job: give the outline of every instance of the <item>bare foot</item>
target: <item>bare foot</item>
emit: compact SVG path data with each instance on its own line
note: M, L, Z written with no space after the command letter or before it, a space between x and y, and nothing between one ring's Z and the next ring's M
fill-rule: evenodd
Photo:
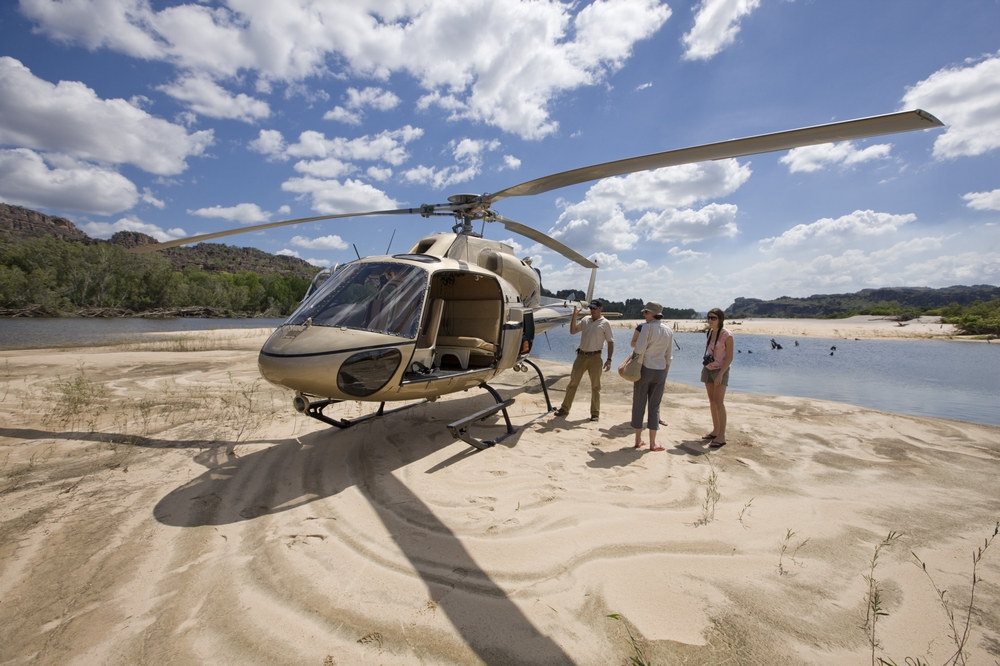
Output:
M644 441L640 441L636 443L635 442L634 448L636 449L640 449L647 445Z

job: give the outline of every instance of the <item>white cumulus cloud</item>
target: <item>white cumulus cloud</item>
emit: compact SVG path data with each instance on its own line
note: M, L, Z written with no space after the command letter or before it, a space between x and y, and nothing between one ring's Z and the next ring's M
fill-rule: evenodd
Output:
M941 69L908 90L902 101L904 108L922 108L935 115L947 125L946 131L937 137L934 144L934 156L941 159L978 155L1000 147L1000 52L977 62L967 62L965 66Z
M880 159L887 159L890 155L892 144L877 144L860 149L851 141L794 148L779 159L781 163L788 165L790 172L813 172L829 166L852 166L863 162Z
M337 105L335 108L323 115L325 120L332 120L354 125L360 125L362 121L362 114L358 111L351 111Z
M947 239L944 237L921 237L912 239L908 241L902 241L889 248L874 251L869 254L871 258L877 260L894 260L903 257L923 253L932 250L940 250L944 247L943 242Z
M600 248L619 250L631 249L640 238L645 237L663 242L681 241L686 243L721 236L731 236L737 233L735 221L736 205L711 204L699 210L689 209L692 204L728 195L736 191L751 176L751 170L734 159L730 159L659 169L600 180L588 189L583 201L567 205L550 232L562 242L579 251ZM628 213L644 212L637 220L629 218Z
M409 158L405 145L423 136L423 130L407 125L398 130L385 131L373 136L366 135L352 139L342 137L326 138L324 133L313 131L302 132L297 143L285 147L284 154L295 157L311 157L324 159L330 157L346 160L383 161L397 167ZM262 135L257 141L263 141L261 148L265 147L276 148L278 144L272 134L265 140Z
M676 246L668 249L668 255L676 259L678 263L690 261L703 258L708 258L711 256L709 253L699 252L692 250L682 250Z
M332 262L330 260L313 258L305 258L303 260L312 265L325 268L330 266ZM299 252L285 248L276 252L277 255L282 256L288 256L298 258L302 258L299 253Z
M357 169L353 165L344 162L336 158L332 157L320 160L301 160L294 165L295 171L320 178L338 178L351 173Z
M979 192L967 193L962 197L966 202L968 207L978 210L1000 210L1000 189L996 189L988 192Z
M347 179L342 183L337 180L329 180L310 177L291 178L282 184L282 190L309 196L312 202L312 209L321 214L333 214L379 210L390 210L398 207L398 203L380 190L360 181Z
M613 270L634 271L645 270L649 267L649 263L643 259L638 259L628 262L621 260L617 254L601 252L597 252L587 257L597 263L600 269Z
M0 199L8 203L33 208L52 208L72 210L102 215L111 215L132 208L138 201L140 196L134 184L116 171L100 167L59 155L43 155L28 149L0 150Z
M347 89L347 100L344 107L338 106L324 115L324 119L340 121L350 124L360 124L364 115L362 110L369 108L385 111L393 108L399 104L400 98L390 91L377 87L367 87L360 91L352 87Z
M372 166L365 171L369 178L378 181L384 181L389 179L393 174L392 168L382 168Z
M328 235L312 239L302 236L296 236L291 239L290 243L295 246L311 249L336 250L348 249L348 245L339 235Z
M260 130L258 138L253 140L249 144L249 149L267 156L269 160L287 160L288 156L285 153L287 149L287 145L280 131L276 130Z
M219 218L244 224L262 223L270 221L272 214L261 209L257 204L247 203L241 203L235 206L229 207L216 206L194 210L187 210L188 214L206 218Z
M702 0L697 9L694 25L690 31L684 35L682 40L686 48L684 55L684 60L708 60L734 42L740 29L740 21L760 6L760 0Z
M202 154L213 141L212 130L190 133L183 127L155 117L123 99L101 100L94 90L79 82L65 81L53 84L36 77L18 61L9 57L0 57L0 144L61 153L78 159L105 164L131 164L145 171L159 175L174 175L187 169L186 158Z
M690 209L670 209L657 214L651 212L642 216L636 225L637 229L645 231L648 239L666 242L676 242L688 243L715 237L734 237L738 232L738 227L735 221L737 206L730 204L718 204L712 203L698 210Z
M215 118L234 119L250 123L269 117L271 113L270 107L266 102L251 97L243 93L233 94L205 76L184 76L173 83L159 86L158 89L178 100L187 102L193 112Z
M404 172L403 176L407 181L432 185L436 190L459 183L469 181L481 172L484 153L498 149L501 143L497 140L485 141L465 138L457 142L453 141L450 144L456 164L451 166L440 169L420 165Z
M154 196L149 187L143 188L143 192L140 199L145 203L152 205L161 210L165 209L166 203Z
M299 89L309 78L326 75L333 62L348 74L386 80L393 74L408 74L427 92L426 106L439 105L453 116L486 123L527 138L539 138L557 129L548 109L555 98L579 87L597 84L624 65L637 42L651 37L670 16L670 8L658 0L596 0L581 7L570 3L523 0L442 0L434 2L343 2L226 0L208 5L193 1L156 9L146 0L21 0L20 9L39 31L59 41L94 49L107 48L142 60L166 62L183 74L207 77L216 82L237 81L246 74L257 77L256 89L267 92L274 83L285 83L290 91ZM475 35L476 39L456 39L454 35Z
M850 214L835 218L824 218L810 224L799 224L776 237L767 238L760 241L761 249L773 249L778 250L794 248L815 241L827 243L844 241L860 237L880 235L895 232L905 225L916 220L916 215L912 214L899 215L865 210L857 210Z
M86 223L80 226L88 235L98 238L109 238L115 233L121 231L131 231L140 232L153 237L162 242L182 238L187 235L183 229L175 228L165 231L159 226L144 222L135 216L127 216L113 223L93 222Z

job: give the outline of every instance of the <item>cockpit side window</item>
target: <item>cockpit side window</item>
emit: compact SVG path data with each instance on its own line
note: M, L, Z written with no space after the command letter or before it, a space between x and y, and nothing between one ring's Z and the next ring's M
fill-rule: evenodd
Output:
M284 323L301 324L311 318L313 325L369 330L412 339L416 337L427 285L427 272L424 268L393 262L375 262L349 265L332 277L297 311Z

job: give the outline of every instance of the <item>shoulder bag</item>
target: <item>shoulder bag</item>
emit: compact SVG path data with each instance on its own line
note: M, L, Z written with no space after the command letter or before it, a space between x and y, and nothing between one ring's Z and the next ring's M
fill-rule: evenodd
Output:
M618 372L621 377L629 381L634 382L638 381L641 376L641 371L644 354L637 354L634 350L622 363L618 368Z

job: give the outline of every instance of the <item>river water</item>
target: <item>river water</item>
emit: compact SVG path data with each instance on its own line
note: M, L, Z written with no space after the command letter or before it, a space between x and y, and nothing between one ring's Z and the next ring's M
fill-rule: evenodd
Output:
M68 318L0 318L0 349L17 349L96 345L133 340L143 333L252 328L277 328L285 319L250 318L240 319L189 318L148 319L144 318Z
M736 357L731 370L730 391L824 399L897 413L941 417L1000 425L1000 344L931 340L863 340L775 337L784 349L772 350L769 336L737 334L735 339ZM276 328L282 319L207 319L187 318L165 319L118 318L0 319L0 349L10 349L89 345L133 339L142 333L241 328ZM674 356L668 380L700 387L701 360L705 337L699 333L676 333ZM580 336L570 336L566 326L538 336L531 356L535 358L571 364ZM623 360L631 339L632 328L615 328L615 367Z
M803 397L836 401L879 410L914 415L933 416L1000 425L1000 344L938 340L849 340L845 339L774 337L783 349L772 349L770 336L735 333L735 357L730 374L729 391ZM705 341L703 333L676 333L673 360L668 377L670 381L699 387ZM572 362L580 336L570 336L566 326L538 337L531 356L541 359ZM615 369L624 358L634 329L615 328Z

